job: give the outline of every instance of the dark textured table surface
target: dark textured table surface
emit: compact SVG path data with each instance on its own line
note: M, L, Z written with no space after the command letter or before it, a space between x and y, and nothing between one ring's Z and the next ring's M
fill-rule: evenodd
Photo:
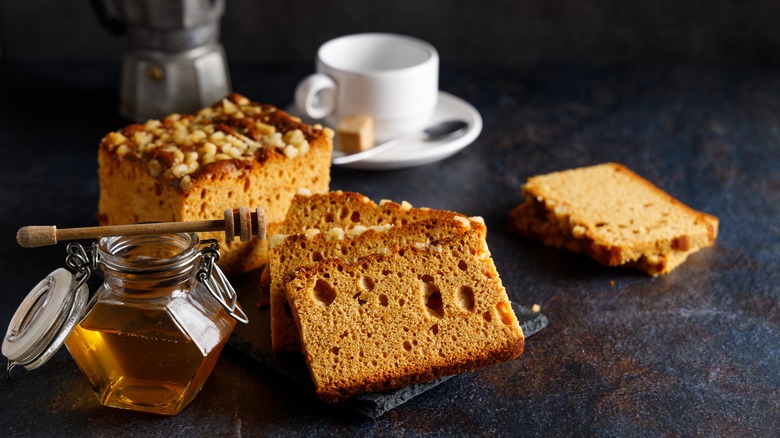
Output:
M519 70L442 66L441 88L472 103L484 118L484 130L475 143L449 159L419 168L388 172L333 170L331 188L359 191L376 200L384 198L483 216L489 228L488 243L511 300L525 306L538 303L551 324L528 341L525 353L515 361L456 376L372 421L320 402L312 392L263 367L234 349L227 347L201 394L177 417L164 417L100 407L65 348L39 371L14 370L11 380L0 379L0 433L6 436L104 435L108 436L405 435L559 436L564 435L632 436L776 436L780 427L780 71L727 69L707 70L647 68L585 70L573 68ZM0 176L0 273L3 283L0 323L4 332L17 305L36 281L63 264L64 248L20 249L13 240L18 227L31 224L55 224L61 227L93 225L97 200L96 147L103 134L127 123L117 115L118 65L45 63L0 67L0 143L3 155ZM720 217L720 233L716 246L696 254L667 277L653 278L631 271L602 267L584 257L549 248L507 233L507 212L520 202L519 187L530 175L606 161L620 161L689 205ZM295 85L311 67L232 66L233 88L255 100L287 106Z

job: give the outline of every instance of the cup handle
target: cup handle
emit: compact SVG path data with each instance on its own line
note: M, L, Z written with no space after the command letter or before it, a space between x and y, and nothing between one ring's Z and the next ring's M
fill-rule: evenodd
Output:
M336 84L329 76L319 73L310 75L300 82L295 91L295 103L297 108L309 117L316 119L321 119L332 113L335 109L335 98Z

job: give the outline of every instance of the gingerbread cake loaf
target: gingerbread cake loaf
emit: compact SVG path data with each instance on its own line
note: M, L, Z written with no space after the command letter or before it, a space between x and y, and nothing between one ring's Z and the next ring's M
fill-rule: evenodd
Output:
M561 171L529 178L523 188L524 202L510 212L510 230L527 237L538 239L548 245L586 254L604 265L638 268L653 276L667 274L685 261L690 255L715 243L719 222L717 217L690 208L642 177L617 162Z
M225 210L243 206L264 208L269 227L282 222L292 199L299 189L303 188L313 193L328 192L334 131L318 125L310 126L271 105L254 103L239 94L233 94L194 114L173 114L161 120L150 120L143 124L132 124L105 136L100 145L98 154L100 195L97 216L101 225L127 224L141 222L207 220L222 218ZM229 276L260 267L267 262L267 241L225 242L223 233L202 233L201 238L218 238L221 243L221 258L219 264Z

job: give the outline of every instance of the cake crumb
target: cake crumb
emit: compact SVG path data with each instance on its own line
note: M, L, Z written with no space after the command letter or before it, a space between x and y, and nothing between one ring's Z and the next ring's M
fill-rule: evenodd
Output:
M609 285L614 287L616 283L615 280L610 280L609 283Z
M531 310L535 313L539 313L541 309L540 305L538 304L533 304L531 308Z

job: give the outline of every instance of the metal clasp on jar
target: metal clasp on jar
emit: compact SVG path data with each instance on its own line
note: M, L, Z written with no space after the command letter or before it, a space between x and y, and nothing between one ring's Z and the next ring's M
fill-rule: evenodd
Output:
M196 274L198 280L205 285L212 296L219 302L232 318L244 324L248 323L248 318L238 304L236 292L222 271L216 264L219 260L220 256L219 249L220 245L217 239L207 239L200 242L205 246L201 251L202 262Z

